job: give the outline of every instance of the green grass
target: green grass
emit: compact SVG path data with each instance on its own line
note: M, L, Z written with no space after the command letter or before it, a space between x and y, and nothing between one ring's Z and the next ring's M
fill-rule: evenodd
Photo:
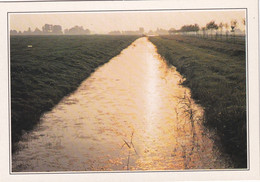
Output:
M138 36L11 36L10 40L11 46L11 120L12 152L16 151L16 144L20 139L23 132L31 130L38 123L41 116L44 112L48 111L60 101L65 96L73 92L80 84L86 78L98 67L109 61L113 57L119 54L125 48L131 44ZM28 45L32 45L32 48L28 48Z
M159 54L165 58L169 65L175 66L180 73L187 79L183 84L191 89L193 99L204 108L205 114L204 125L215 130L220 138L222 150L230 156L236 168L247 168L247 155L246 106L246 72L245 49L245 45L240 45L224 42L219 42L195 38L197 37L171 36L165 36L161 37L150 37L149 39L157 46Z

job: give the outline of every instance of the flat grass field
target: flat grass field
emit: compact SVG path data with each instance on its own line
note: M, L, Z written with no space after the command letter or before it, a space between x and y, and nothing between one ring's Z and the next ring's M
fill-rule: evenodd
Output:
M113 57L119 54L122 50L130 45L139 36L111 36L94 35L90 36L11 36L10 40L11 62L11 123L12 145L12 153L16 150L16 143L24 132L32 129L39 121L40 116L45 112L50 110L54 106L65 96L74 91L80 84L86 78L99 66L107 62ZM27 46L32 44L32 48Z
M208 127L216 131L220 139L221 147L225 153L228 153L234 162L235 167L239 168L243 168L247 167L247 131L246 120L247 116L246 107L246 69L245 44L239 44L217 41L185 36L176 35L174 36L170 36L150 37L149 39L157 46L158 52L168 63L170 65L177 67L177 69L186 79L183 84L191 89L192 97L199 104L204 108L205 113L204 124Z

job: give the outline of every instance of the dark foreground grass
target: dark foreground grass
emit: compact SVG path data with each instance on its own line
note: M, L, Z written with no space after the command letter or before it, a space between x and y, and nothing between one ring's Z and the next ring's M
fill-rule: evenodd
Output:
M167 36L165 37L152 37L148 38L157 46L158 53L164 57L169 64L174 65L177 69L186 79L183 84L191 89L192 97L205 109L205 115L204 124L208 127L215 130L220 138L222 150L226 153L229 154L236 168L247 168L247 151L246 100L246 72L245 49L245 45L237 45L228 43L212 41L186 37L181 37Z
M20 138L23 132L31 130L39 121L40 116L45 112L50 110L54 106L65 96L69 94L75 90L83 80L87 78L97 67L107 62L113 57L117 55L125 48L131 44L138 36L11 36L10 40L11 46L11 106L11 126L12 148L13 153L16 149L15 145ZM28 45L32 45L32 48L28 48Z

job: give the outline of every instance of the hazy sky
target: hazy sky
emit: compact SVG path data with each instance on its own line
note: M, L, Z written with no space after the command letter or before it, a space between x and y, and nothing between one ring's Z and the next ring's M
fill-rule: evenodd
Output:
M115 30L137 30L141 27L144 27L145 31L146 32L150 30L155 30L158 28L168 29L173 28L178 29L182 26L186 24L192 24L197 23L201 27L205 26L209 21L214 20L218 23L222 22L225 23L230 23L231 19L236 19L238 22L238 28L243 29L242 19L245 18L245 10L218 11L214 10L215 11L177 11L137 12L119 12L95 13L91 12L83 13L59 13L51 14L47 13L43 14L10 14L10 28L23 31L28 29L29 26L33 31L37 26L40 30L45 23L61 25L63 29L70 28L76 25L82 26L91 30L91 32L100 33L104 33Z

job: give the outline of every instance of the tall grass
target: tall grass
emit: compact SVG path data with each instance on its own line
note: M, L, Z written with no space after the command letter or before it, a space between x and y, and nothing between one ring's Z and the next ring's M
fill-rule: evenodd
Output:
M183 84L191 89L193 99L205 109L205 119L204 124L208 127L215 130L220 138L222 150L228 154L229 154L234 163L235 167L240 168L247 168L247 151L246 102L246 72L245 49L245 45L237 45L228 43L212 41L200 39L193 37L167 36L165 37L152 37L148 38L158 47L158 53L164 57L167 60L168 64L174 65L177 69L186 79Z
M74 91L84 79L85 79L98 67L109 61L113 57L117 55L137 38L137 36L11 36L10 40L11 46L11 120L12 152L16 150L15 144L20 138L23 132L31 130L39 121L40 116L45 112L50 110L54 106L65 96ZM28 45L32 45L31 49Z

